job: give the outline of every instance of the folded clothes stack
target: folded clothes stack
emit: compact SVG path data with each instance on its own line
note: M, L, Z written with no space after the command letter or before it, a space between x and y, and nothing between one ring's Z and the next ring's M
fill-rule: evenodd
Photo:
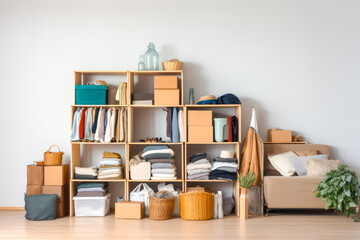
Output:
M106 195L108 191L107 189L108 185L108 183L106 182L83 182L85 183L80 183L77 187L77 193L76 197L102 197Z
M214 161L211 173L210 174L210 179L215 179L232 180L236 180L237 178L237 172L238 168L237 159L233 157L233 153L229 151L222 151L220 155L220 157L215 158Z
M100 165L98 177L99 179L116 178L124 178L123 171L123 165L121 155L117 153L109 152L104 152L103 155L102 162L101 160Z
M174 156L174 151L167 145L149 145L144 148L141 157L150 162L151 164L151 180L158 180L175 179L177 178L176 174L176 170Z
M191 180L208 180L209 178L209 174L211 171L212 166L208 159L206 159L207 155L206 153L198 153L194 155L188 160L192 163L187 164L187 169L188 179Z
M98 174L98 169L95 167L75 167L74 179L96 179Z

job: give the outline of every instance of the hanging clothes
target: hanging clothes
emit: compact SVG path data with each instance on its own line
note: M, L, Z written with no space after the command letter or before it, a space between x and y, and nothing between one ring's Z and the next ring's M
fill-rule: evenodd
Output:
M85 119L86 109L87 109L85 106L82 110L80 121L79 126L79 137L80 139L84 139L84 129Z
M105 110L103 107L101 107L98 114L97 123L96 131L95 135L94 140L98 142L103 142L104 140L104 134Z
M98 119L100 108L96 108L95 111L94 120L92 128L92 133L95 135L97 129L97 125Z
M94 139L94 137L92 132L93 120L93 108L88 108L86 111L85 118L84 135L84 139L89 141L93 141Z
M115 108L112 109L110 124L110 137L111 141L115 141L116 125L117 109Z
M120 142L124 142L125 141L126 129L126 108L122 108L121 114L120 129L120 136L119 140Z
M105 123L106 122L105 126L106 126L105 132L105 136L104 139L105 143L109 143L111 142L111 138L110 134L111 130L111 116L112 110L109 108L106 114L106 119Z
M163 110L167 112L166 121L167 125L166 126L166 136L170 138L171 140L172 138L172 113L173 109L169 107Z
M172 142L179 142L179 133L178 116L178 110L175 106L173 109L172 124Z
M233 134L232 136L233 130L232 131L233 126L233 120L231 116L228 116L228 142L232 142L233 140Z
M76 141L80 140L79 137L79 128L80 118L80 114L81 108L78 108L75 112L73 118L73 123L71 137L70 135L71 141Z
M232 141L234 142L238 142L239 140L239 133L238 128L239 130L238 122L238 118L235 116L233 116L232 119Z
M185 129L184 125L184 121L183 110L179 110L178 117L178 123L180 138L180 142L185 142L185 136L184 127Z

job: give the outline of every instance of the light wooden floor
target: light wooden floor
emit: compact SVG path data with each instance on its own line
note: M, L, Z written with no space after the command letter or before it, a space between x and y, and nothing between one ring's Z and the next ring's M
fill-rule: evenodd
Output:
M113 213L106 217L68 217L51 221L35 222L24 220L24 211L0 211L0 239L80 239L84 240L93 239L103 240L108 239L187 239L222 239L226 240L233 239L343 239L360 239L360 223L355 223L350 219L342 216L314 215L300 215L278 214L268 217L255 217L245 221L240 221L238 217L232 216L216 220L193 222L195 221L185 221L178 218L165 221L154 221L149 219L137 220L126 220L114 219Z

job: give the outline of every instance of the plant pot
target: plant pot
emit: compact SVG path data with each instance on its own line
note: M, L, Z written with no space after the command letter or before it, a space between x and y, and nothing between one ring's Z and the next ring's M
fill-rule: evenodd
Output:
M248 188L241 188L240 203L240 218L241 220L245 220L248 219Z

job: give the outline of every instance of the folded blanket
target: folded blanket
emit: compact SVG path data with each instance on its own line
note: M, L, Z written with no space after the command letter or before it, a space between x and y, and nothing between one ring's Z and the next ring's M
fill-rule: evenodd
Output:
M104 175L98 176L98 180L99 179L114 178L122 176L119 174L112 174L108 175Z
M152 165L151 163L151 168L154 169L170 168L174 168L174 165L170 163L153 163Z
M107 169L100 169L99 171L99 175L100 173L115 172L120 172L121 170L121 168L109 168Z
M239 168L231 167L220 167L216 169L219 170L223 170L224 171L236 173L238 169Z
M213 170L210 174L209 178L212 179L222 179L235 180L237 179L237 175L236 173L232 173L227 171L219 170Z
M238 168L238 164L237 163L225 162L214 162L213 165L212 170L215 170L220 167L231 167Z
M191 175L199 173L210 173L211 171L211 169L207 169L209 168L205 169L201 169L187 170L188 175Z
M146 160L155 159L169 159L173 158L173 155L169 153L154 153L152 154L147 155L143 158Z
M154 177L169 178L176 177L176 174L162 174L158 173L157 175L156 173L151 175Z
M76 167L74 168L76 172L78 170L85 171L97 171L97 168L95 167Z
M81 171L77 170L79 171L75 171L76 174L81 175L93 176L97 176L97 172L91 172L85 171Z
M121 164L119 165L104 165L100 166L100 169L107 168L118 167L116 168L120 167L123 167L123 165Z
M74 179L96 179L97 178L97 174L96 176L86 175L76 174L75 172L74 177Z
M115 160L104 160L100 161L100 165L118 165L122 164L122 160L118 160L114 159Z
M193 164L197 164L210 163L210 161L208 159L204 158L203 159L197 160L198 161L191 163Z
M140 156L143 158L144 158L149 155L154 154L171 154L169 155L174 156L175 153L174 152L172 149L168 148L169 149L163 149L153 150L149 150L145 152L142 152L144 153Z
M212 167L210 163L209 162L207 163L203 163L199 164L191 163L187 165L187 170L201 169L205 169L207 168L211 169L211 167Z
M168 173L171 174L176 173L176 169L172 168L171 169L167 168L169 169L153 169L152 168L151 173L166 173L164 174Z
M219 162L237 162L237 159L235 158L222 158L218 157L214 159L214 161Z
M190 177L188 177L188 180L209 180L209 175L206 176L198 177L194 178Z
M175 159L173 158L169 159L149 159L148 162L153 163L170 163L174 164L175 163Z
M103 159L112 158L118 159L122 159L121 155L119 153L113 152L109 152L105 151L103 154Z
M86 188L91 188L98 187L105 188L109 186L108 182L82 182L84 183L80 183L77 187L77 189Z
M90 188L81 188L76 191L81 192L91 192L100 191L104 191L104 188L100 187L92 187Z
M102 197L106 195L107 193L107 191L101 191L103 192L97 191L93 192L78 192L76 196L77 197Z
M144 153L151 150L157 150L168 149L170 148L169 145L150 145L146 146L143 150L143 154Z
M174 180L178 178L175 177L151 177L151 180Z
M206 158L207 154L205 153L198 153L194 154L194 155L190 157L189 161L191 162L195 162L201 159L202 159Z
M195 178L200 177L209 176L209 172L205 172L207 173L200 173L189 175L188 174L188 179L192 178L193 179L197 179Z

